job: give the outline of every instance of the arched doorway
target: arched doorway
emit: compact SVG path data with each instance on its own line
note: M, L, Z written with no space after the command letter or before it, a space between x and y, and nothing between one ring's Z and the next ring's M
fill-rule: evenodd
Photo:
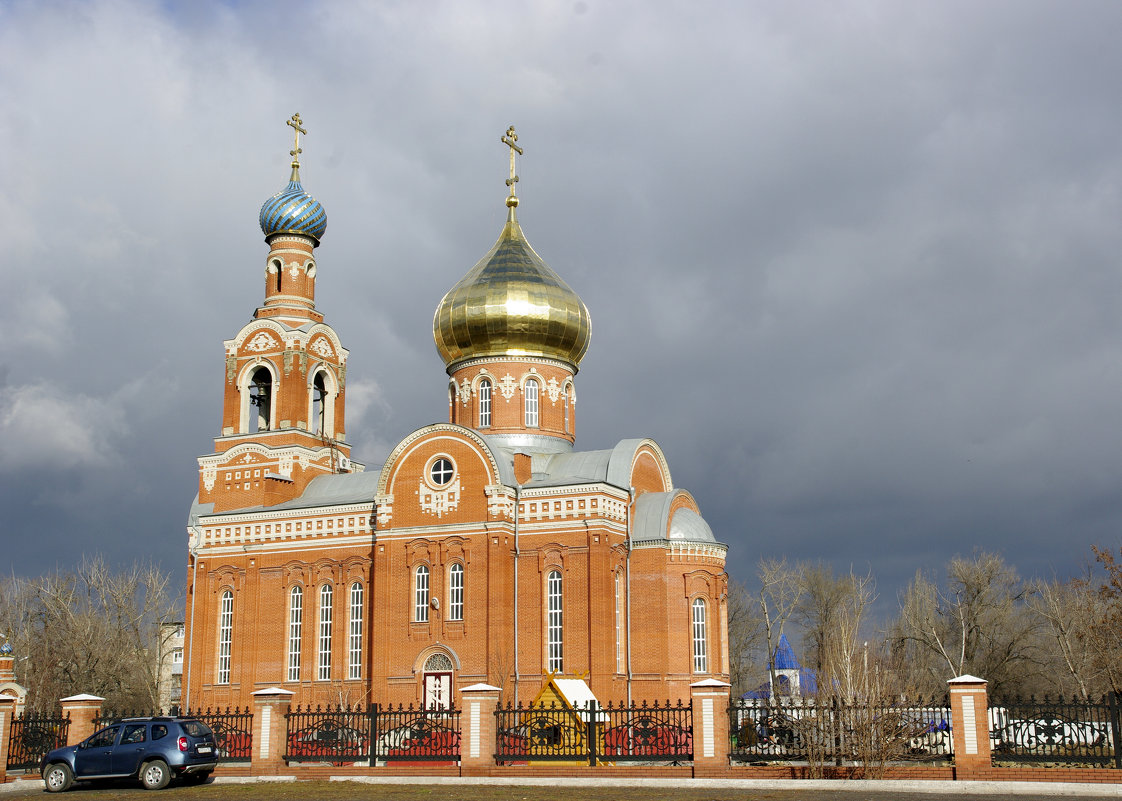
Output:
M452 705L452 678L454 666L449 656L443 653L434 653L426 659L423 669L423 706L427 709L449 709Z

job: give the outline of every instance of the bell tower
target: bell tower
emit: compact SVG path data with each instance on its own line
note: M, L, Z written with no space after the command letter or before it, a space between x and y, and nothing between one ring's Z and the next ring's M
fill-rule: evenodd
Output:
M325 207L302 187L300 176L300 135L308 134L298 113L286 122L294 134L290 178L286 187L263 204L258 218L269 249L264 270L265 288L263 304L254 311L251 321L226 343L221 434L215 440L215 452L199 458L199 503L213 503L215 512L277 504L298 497L315 476L361 470L362 466L350 461L350 447L345 440L345 392L347 351L315 305L316 251L327 227Z

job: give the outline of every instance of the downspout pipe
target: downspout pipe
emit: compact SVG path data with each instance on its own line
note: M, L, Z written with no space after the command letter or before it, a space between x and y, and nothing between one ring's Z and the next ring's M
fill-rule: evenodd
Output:
M519 682L519 610L518 606L519 594L519 561L520 551L519 536L520 496L521 484L516 481L515 486L514 525L514 555L513 578L513 637L514 645L513 674L514 692L513 703L517 705L519 698L518 692Z
M197 592L197 574L199 545L202 533L198 527L192 526L192 537L189 549L192 565L191 592L191 606L188 625L187 668L186 680L181 703L186 702L186 709L181 709L185 715L190 709L190 694L193 663L191 656L195 640L194 630L195 604Z
M627 544L625 569L626 573L626 653L627 685L627 701L628 707L632 707L632 651L631 624L632 620L631 607L631 573L630 566L632 547L632 523L633 507L635 499L635 489L633 485L629 489L629 500L627 508L626 533L626 540Z

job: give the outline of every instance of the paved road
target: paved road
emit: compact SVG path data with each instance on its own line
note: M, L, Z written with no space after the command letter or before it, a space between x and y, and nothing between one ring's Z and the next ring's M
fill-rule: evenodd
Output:
M153 797L134 783L122 782L99 786L78 785L65 796L80 801L97 801L132 797L163 801L287 801L291 799L322 799L326 801L558 801L932 801L941 797L968 801L992 801L1059 798L1094 801L1104 798L1122 798L1122 785L1076 785L1032 783L823 781L767 782L686 780L682 781L646 780L640 787L626 781L542 780L534 784L508 784L495 780L442 780L419 784L379 779L377 783L268 781L248 783L224 778L200 787L171 787ZM0 797L3 801L46 796L40 781L0 785Z

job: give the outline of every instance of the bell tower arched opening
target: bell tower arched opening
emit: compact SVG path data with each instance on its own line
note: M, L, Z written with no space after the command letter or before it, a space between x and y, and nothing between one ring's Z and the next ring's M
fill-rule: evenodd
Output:
M264 363L249 367L239 388L241 398L239 420L239 433L257 433L274 429L276 389L272 370Z

